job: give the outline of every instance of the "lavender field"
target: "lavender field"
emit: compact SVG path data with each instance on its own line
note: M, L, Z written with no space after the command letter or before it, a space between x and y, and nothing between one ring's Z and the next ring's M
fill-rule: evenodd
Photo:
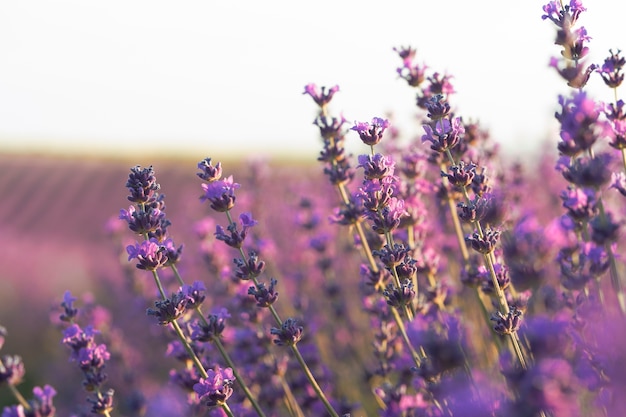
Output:
M320 152L303 161L250 159L228 160L219 155L199 155L194 159L80 160L38 156L1 155L0 162L0 403L3 417L104 416L256 416L609 417L626 415L626 305L623 252L626 185L626 113L619 93L626 61L619 50L608 51L604 62L587 62L589 36L581 23L586 10L579 0L565 4L554 0L543 7L543 23L555 27L555 57L545 71L556 71L568 93L554 98L559 132L537 158L503 156L499 145L477 121L462 117L465 109L456 107L453 75L431 69L415 47L396 46L399 76L415 94L416 129L402 132L388 115L373 115L370 120L348 121L332 103L341 86L303 85L303 97L317 114L310 129L319 130ZM584 89L591 78L601 79L616 97L611 103L597 100ZM346 143L361 145L356 155L346 150Z

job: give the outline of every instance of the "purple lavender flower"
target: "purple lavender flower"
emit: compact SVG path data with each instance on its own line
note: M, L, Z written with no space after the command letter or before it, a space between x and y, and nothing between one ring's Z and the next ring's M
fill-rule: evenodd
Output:
M109 388L105 393L99 392L93 398L89 398L86 400L92 404L91 412L94 414L107 414L111 412L113 408L113 404L114 390Z
M362 167L364 170L364 177L367 179L381 179L381 178L394 175L395 163L391 156L386 156L378 153L373 155L367 154L357 156L359 164L357 167Z
M450 182L450 184L456 187L465 187L470 185L476 175L476 165L472 163L466 165L464 161L459 161L459 163L453 166L449 167L449 173L441 172L441 176L447 178Z
M222 169L221 162L218 162L214 167L211 162L211 158L208 157L198 163L197 166L201 172L197 173L198 177L208 182L212 182L216 181L220 179L222 175Z
M405 208L404 200L394 197L390 197L386 205L383 206L379 213L375 212L367 212L366 215L372 222L372 229L379 234L384 234L388 232L391 232L398 228L401 222L402 218L406 217L408 213Z
M63 298L63 302L60 304L64 311L60 316L60 320L66 322L71 322L75 318L78 313L78 309L73 306L74 301L78 299L71 296L70 291L65 291Z
M187 310L189 303L193 303L193 299L182 291L173 294L167 299L155 301L155 309L148 308L146 313L157 318L160 325L166 325L180 318Z
M270 331L272 335L275 335L276 337L273 341L276 345L283 346L295 346L302 337L304 328L298 324L297 320L291 318L287 318L282 324L280 329L272 327Z
M131 169L126 185L130 192L130 196L128 196L128 200L134 203L141 204L145 204L154 200L155 192L160 189L160 185L156 181L155 173L152 166L143 169L139 166L136 166Z
M624 79L624 73L621 71L626 64L626 58L620 56L621 50L619 50L615 53L609 49L610 57L606 58L602 66L600 67L599 72L606 85L612 88L616 88L621 85Z
M328 89L328 88L322 85L321 89L314 83L310 83L305 86L303 94L308 94L315 102L319 107L323 108L330 102L333 97L335 93L339 91L339 87L340 86L336 85Z
M418 87L425 79L427 66L422 64L416 64L413 62L416 54L416 50L410 47L395 48L394 46L393 50L398 53L403 62L402 66L396 69L397 73L402 79L406 80L409 85L413 87Z
M471 235L467 236L465 240L470 244L473 249L480 253L485 254L491 253L494 249L500 237L501 232L497 230L491 230L489 229L484 232L484 236L481 237L479 233L475 232Z
M139 260L135 267L143 270L154 271L164 266L168 262L167 253L167 249L152 237L150 240L146 240L139 243L135 243L135 245L129 245L125 248L128 254L128 260L135 259Z
M610 165L613 159L611 155L607 153L596 154L593 158L587 157L576 158L570 165L565 158L560 158L557 164L556 168L568 182L583 187L589 187L598 189L604 186L610 181L612 173Z
M225 320L231 317L231 316L225 308L221 308L215 312L208 315L206 325L200 321L192 324L191 340L206 342L212 341L216 337L220 337L225 328Z
M396 243L391 247L387 244L380 250L373 251L373 255L377 256L381 261L388 269L392 269L404 261L404 259L409 255L410 249L404 245Z
M432 120L436 121L440 120L445 117L450 113L451 107L447 100L441 94L437 94L429 99L426 103L426 109L428 112L427 116Z
M500 311L496 311L491 317L490 320L495 322L493 329L497 333L502 335L506 335L511 334L517 331L521 324L522 311L518 310L518 309L514 307L504 316Z
M558 149L563 155L574 156L591 148L599 138L611 136L611 126L605 121L599 120L601 107L597 105L595 101L587 97L586 92L578 92L569 97L559 96L559 103L562 108L561 113L555 113L555 117L561 123L561 131L560 136L562 141L558 145Z
M84 330L76 324L72 324L64 331L62 343L71 349L70 360L77 362L85 377L83 384L88 393L94 391L106 381L107 376L104 372L105 362L111 358L105 344L96 344L95 339L95 335L99 333L89 325Z
M128 210L121 209L120 212L119 219L126 221L130 230L140 235L144 235L152 233L163 227L165 220L166 222L165 213L160 210L160 209L147 206L143 209L138 209L134 206L130 206Z
M379 143L382 139L383 133L390 125L389 120L377 117L373 117L371 123L365 122L355 122L355 124L350 130L356 131L359 135L362 142L367 145L373 146Z
M233 260L236 266L235 275L238 279L247 280L258 277L265 269L265 261L259 260L258 256L255 251L250 251L247 260L239 258L236 258Z
M46 385L42 388L37 386L33 388L33 400L29 401L30 410L25 410L22 405L13 406L4 408L2 415L2 417L55 417L56 410L53 404L53 398L56 394L56 390L49 385Z
M578 222L587 221L596 213L597 209L596 204L597 202L594 190L586 188L585 189L573 187L567 187L569 188L561 193L560 197L563 202L563 207L567 209L567 214L574 220Z
M335 139L333 142L341 142L337 139L343 137L344 133L343 128L344 124L348 121L341 115L339 118L335 117L330 117L323 115L316 117L313 123L315 125L320 129L320 135L325 141L329 141L331 139Z
M182 244L178 247L175 246L173 239L167 237L161 244L165 249L165 256L167 257L167 261L164 266L169 266L177 264L180 260L182 254L183 246Z
M620 194L626 197L626 175L622 172L617 172L612 174L610 188L614 188L618 190Z
M204 284L200 281L194 281L192 285L183 284L182 291L189 299L187 307L191 309L200 306L206 297L206 288Z
M274 288L277 283L277 279L271 278L269 287L266 287L264 283L259 283L257 287L253 286L249 287L248 292L249 295L253 295L257 303L257 307L265 308L271 306L277 300L278 296L278 292L276 292Z
M569 5L565 5L562 9L560 0L554 0L543 6L544 15L542 15L542 20L550 19L553 22L560 28L568 28L574 25L578 19L580 14L588 9L583 7L581 0L571 0Z
M236 224L232 223L227 226L228 234L226 232L220 225L217 225L215 235L217 239L225 242L229 246L237 249L241 248L250 228L254 227L258 222L252 218L251 213L242 213L239 217L240 225L241 223L242 230L238 232Z
M431 149L437 152L442 153L458 145L465 131L463 124L460 118L454 118L451 123L448 119L443 119L436 122L434 130L429 124L423 125L425 133L422 137L422 142L431 142Z
M221 369L218 365L214 369L210 369L207 371L208 377L200 379L200 381L193 386L193 390L197 393L203 403L208 407L212 407L225 404L233 393L232 385L233 385L235 378L231 368Z
M592 73L598 68L594 63L586 67L583 65L578 65L574 66L566 64L562 64L562 61L554 57L549 60L549 66L555 69L562 78L567 81L567 85L573 88L580 89L586 85L590 78ZM582 48L582 52L563 52L564 55L576 53L584 54L588 50L580 45L575 45L570 47L570 49L578 48Z
M201 198L201 201L210 201L210 207L216 211L223 212L230 210L234 206L236 198L234 193L236 189L240 188L240 184L232 182L234 177L230 176L222 180L218 180L208 183L203 183L202 187L205 193Z
M412 302L415 297L415 291L413 287L413 283L410 279L405 279L399 289L392 284L388 284L386 288L387 289L382 292L385 297L388 305L400 309L405 306L409 306Z

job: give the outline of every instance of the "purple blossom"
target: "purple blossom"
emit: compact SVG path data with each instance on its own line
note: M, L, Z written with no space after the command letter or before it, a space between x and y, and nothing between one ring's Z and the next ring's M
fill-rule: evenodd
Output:
M404 200L395 197L391 197L379 212L369 212L365 215L372 221L372 228L379 234L384 234L392 231L398 228L402 219L409 215L405 208L405 204Z
M618 190L620 194L626 197L626 175L622 172L616 172L612 174L610 188L614 188Z
M74 301L78 299L71 296L70 291L65 291L63 298L63 302L60 304L64 311L60 316L60 320L66 322L71 322L75 318L78 313L78 309L73 306Z
M149 308L146 310L147 315L157 317L159 325L166 325L180 318L187 310L190 303L193 303L193 299L182 291L178 291L177 293L173 293L170 297L163 300L159 300L155 301L155 309Z
M395 168L395 163L391 156L387 156L377 153L373 155L367 154L358 156L359 165L356 167L362 167L364 170L364 175L366 179L381 179L381 178L393 175Z
M393 50L398 53L403 62L402 66L396 69L397 73L402 79L406 80L409 85L413 87L418 87L426 78L426 73L427 65L413 63L416 54L416 50L410 47L395 48L394 46Z
M283 323L280 329L274 327L270 329L271 334L277 336L273 341L276 345L283 346L294 346L299 342L303 335L303 327L299 325L297 321L292 318L287 318Z
M223 212L230 210L234 206L236 198L234 193L236 189L240 188L240 184L232 182L234 177L230 176L222 180L218 180L208 183L203 183L202 187L205 193L201 197L201 201L210 201L210 207L216 211Z
M335 93L339 91L339 87L340 86L336 85L330 88L323 86L322 85L321 90L315 83L310 83L305 86L303 94L308 94L315 102L319 107L325 107L332 99Z
M225 328L225 320L231 317L231 316L225 308L221 308L207 316L207 322L200 321L194 322L191 326L191 338L196 341L209 342L215 338L221 336Z
M211 407L225 404L233 393L232 385L233 385L235 378L231 368L221 369L218 365L213 369L209 369L207 372L207 378L203 378L193 386L193 390L197 393L201 400L207 407Z
M578 92L569 97L559 96L559 103L562 108L561 112L555 114L556 119L561 123L561 131L560 136L562 141L558 146L559 151L563 154L569 156L575 156L591 148L598 139L611 136L611 127L607 122L599 119L601 108L595 101L587 97L586 92Z
M211 158L206 158L197 164L198 169L202 172L197 173L198 177L208 182L212 182L216 181L220 179L222 175L222 169L221 162L218 162L214 167L211 162Z
M260 283L256 286L249 287L248 292L249 295L253 295L257 303L257 307L266 308L272 305L277 299L279 294L275 290L275 286L277 283L277 279L271 278L269 287L266 287L265 283Z
M626 58L620 56L621 50L619 50L615 53L611 50L609 50L611 56L605 59L603 65L600 67L599 72L606 85L612 88L616 88L621 85L624 79L624 73L621 71L626 64Z
M389 120L377 117L373 117L371 123L365 122L355 122L355 124L350 130L356 131L359 135L362 142L367 145L373 146L379 143L382 139L384 132L390 125Z
M128 260L137 259L138 261L136 268L150 271L154 271L166 265L168 261L167 254L167 249L155 239L151 238L150 240L147 240L125 247L128 254Z
M136 166L131 169L126 185L130 192L130 196L128 196L128 200L134 203L141 204L149 203L154 200L155 192L160 189L160 185L156 181L155 173L152 166L143 169L139 166Z
M443 119L436 122L434 130L429 124L423 125L425 133L422 137L422 142L431 142L431 149L437 152L443 153L447 150L451 149L458 145L465 132L463 124L460 118L454 118L451 123L448 119Z

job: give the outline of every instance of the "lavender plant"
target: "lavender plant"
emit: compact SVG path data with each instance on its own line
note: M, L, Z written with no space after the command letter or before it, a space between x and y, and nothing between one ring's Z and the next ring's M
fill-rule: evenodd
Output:
M417 50L411 47L394 48L401 62L396 75L415 91L415 111L423 130L403 135L389 115L351 123L330 111L341 89L307 84L303 89L317 107L313 125L319 130L321 174L308 167L301 174L289 167L267 169L265 161L251 163L240 174L225 176L223 164L207 157L196 164L202 188L180 198L187 207L197 207L198 218L193 230L198 250L189 254L192 241L175 245L173 224L190 214L167 211L154 168L131 167L126 184L130 206L120 211L119 220L131 231L134 242L112 223L124 253L124 279L111 279L97 289L96 298L109 299L109 310L85 303L80 309L68 290L53 313L72 366L54 369L49 386L32 381L19 354L0 356L0 383L14 400L3 400L2 417L52 417L56 415L155 416L349 416L552 417L625 415L626 303L623 286L623 198L626 194L626 112L618 93L626 61L619 50L611 50L603 63L586 63L591 36L581 24L587 11L579 0L548 2L540 17L555 26L560 55L549 62L569 91L557 98L560 132L554 158L547 153L535 167L507 161L478 121L466 119L455 103L454 78L417 61ZM613 91L613 102L597 102L584 87L595 76ZM89 407L78 381L69 395L64 379L77 380L77 363ZM355 157L346 151L348 140L360 141L363 152ZM0 326L0 349L8 332Z

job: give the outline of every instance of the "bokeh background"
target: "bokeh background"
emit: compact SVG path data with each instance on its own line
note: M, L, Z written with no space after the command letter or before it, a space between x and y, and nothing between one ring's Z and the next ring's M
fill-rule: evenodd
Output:
M207 211L198 202L199 182L195 176L197 162L208 155L224 163L228 173L247 173L242 182L251 186L261 179L276 188L278 175L291 176L293 201L280 202L294 206L303 189L314 195L314 186L307 188L307 177L319 179L321 169L314 164L320 148L319 131L312 123L317 109L309 97L301 95L307 83L341 87L331 106L334 113L342 113L347 120L369 120L374 116L390 116L402 137L411 139L421 134L412 90L394 72L401 62L392 48L411 45L431 70L452 74L457 93L452 99L460 115L481 121L506 156L536 158L549 143L555 149L557 96L569 90L547 62L556 53L554 24L541 20L543 1L504 2L492 0L407 1L228 1L58 1L0 1L0 277L0 323L10 332L2 352L23 354L30 385L44 383L36 376L58 374L58 367L66 364L67 354L60 345L59 330L49 325L50 309L68 288L75 294L93 293L111 307L126 267L119 240L106 225L128 204L124 185L131 165L154 166L173 220L173 237L192 236L195 224ZM626 3L589 1L581 21L592 38L588 62L602 63L609 50L626 46L626 31L621 30ZM598 99L612 100L611 91L595 76L586 89ZM144 305L125 311L113 311L115 321L125 320L129 314L146 322ZM184 242L191 257L199 250L199 243L190 238ZM273 196L269 192L258 197L257 211ZM155 331L143 328L135 335L149 340ZM0 405L11 401L6 390L0 390ZM273 213L289 220L295 213ZM359 148L355 134L348 145ZM151 355L161 358L162 350L156 349ZM277 236L288 243L290 236Z

